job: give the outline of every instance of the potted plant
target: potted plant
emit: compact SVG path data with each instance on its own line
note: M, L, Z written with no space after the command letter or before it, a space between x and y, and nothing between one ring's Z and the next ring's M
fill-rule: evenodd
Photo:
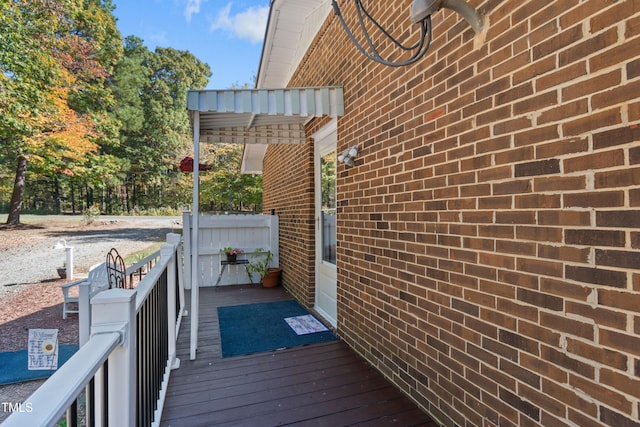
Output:
M64 262L62 267L58 267L57 270L57 272L60 278L62 279L66 279L67 275L66 262Z
M282 269L270 267L270 263L273 257L273 253L269 250L265 251L259 247L253 254L250 262L247 266L246 270L250 280L253 273L259 274L262 286L267 288L276 286L279 284L280 276Z
M225 253L227 258L228 263L229 262L236 262L237 259L237 255L243 253L243 249L228 247L226 247L222 249L221 248L221 252Z

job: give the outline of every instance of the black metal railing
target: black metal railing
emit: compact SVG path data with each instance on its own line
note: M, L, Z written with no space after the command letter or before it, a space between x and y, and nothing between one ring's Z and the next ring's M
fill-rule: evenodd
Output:
M159 399L168 356L168 326L167 273L166 268L158 279L148 296L140 308L137 315L137 389L136 393L137 407L137 426L150 426L154 419L154 413L157 409L157 403Z

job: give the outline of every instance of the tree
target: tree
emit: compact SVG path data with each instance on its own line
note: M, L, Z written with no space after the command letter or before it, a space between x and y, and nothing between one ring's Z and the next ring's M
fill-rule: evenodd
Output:
M53 9L50 14L45 13L44 6L40 1L27 2L15 1L0 2L0 80L0 137L2 154L5 159L15 161L17 165L7 224L19 223L22 200L26 179L28 150L26 138L36 133L38 129L37 118L46 107L47 95L50 85L54 82L59 70L50 52L52 32L55 28L58 16Z
M206 85L211 74L209 66L203 63L190 53L169 48L157 48L153 53L144 47L140 38L126 37L123 60L118 64L113 81L117 104L114 114L122 124L119 153L130 161L130 166L127 172L127 202L129 210L134 207L145 208L164 205L168 200L168 183L178 183L180 179L176 166L179 160L188 153L190 138L190 129L187 112L185 108L187 91L191 88L202 88Z
M200 199L203 207L212 211L229 211L233 212L248 211L261 211L262 193L262 175L249 175L240 173L240 165L242 158L242 146L234 144L208 144L201 147L203 161L212 165L212 171L201 174L201 192Z
M31 161L44 172L74 173L72 166L85 163L88 153L94 152L101 137L97 124L104 121L100 112L109 106L111 98L104 84L120 52L120 37L116 28L110 0L70 0L63 2L44 0L8 0L0 3L0 69L0 106L5 113L0 120L0 138L4 149L3 158L15 160L18 164L7 224L19 224L27 173L27 163Z

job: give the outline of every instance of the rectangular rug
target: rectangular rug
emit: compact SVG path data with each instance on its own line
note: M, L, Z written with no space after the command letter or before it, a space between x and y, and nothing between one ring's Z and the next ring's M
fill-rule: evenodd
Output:
M12 352L0 352L0 385L9 384L39 379L47 378L53 374L56 370L29 370L29 357L28 350L20 350ZM58 356L58 367L62 366L78 349L78 345L60 345Z
M322 342L336 339L335 335L323 325L324 329L317 332L310 331L304 334L298 335L285 319L303 316L311 316L307 310L294 300L287 300L274 302L218 307L218 315L220 331L222 357L231 357L275 350ZM318 326L307 318L309 325Z
M301 335L321 332L328 331L328 328L313 316L312 314L286 318L284 319L287 323L294 331L297 335Z

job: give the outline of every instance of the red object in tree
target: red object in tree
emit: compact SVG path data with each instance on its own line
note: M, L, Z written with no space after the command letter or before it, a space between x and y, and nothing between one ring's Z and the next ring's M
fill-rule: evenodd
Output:
M186 157L180 161L180 170L183 172L193 172L193 166L194 162L193 158L189 157ZM210 165L203 164L199 164L199 170L202 171L206 171L211 170L212 166Z

